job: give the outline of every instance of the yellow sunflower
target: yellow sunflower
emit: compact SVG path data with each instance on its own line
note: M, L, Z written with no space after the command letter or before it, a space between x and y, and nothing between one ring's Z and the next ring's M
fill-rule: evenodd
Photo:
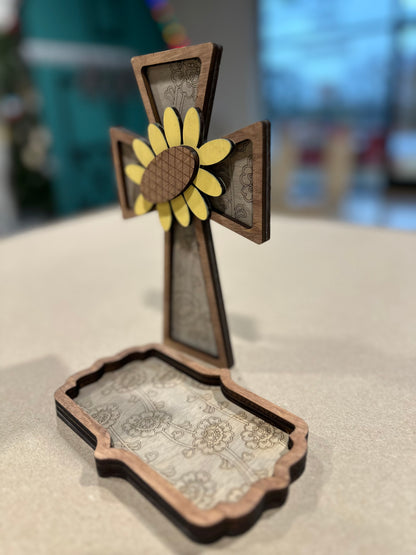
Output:
M216 139L200 145L201 131L201 121L199 111L191 107L185 115L183 126L179 115L174 108L169 107L164 110L163 126L151 123L148 127L148 136L150 144L140 139L135 139L131 145L139 163L126 165L125 170L128 177L140 187L140 194L135 203L134 210L137 215L148 213L155 205L163 228L167 232L172 225L173 215L182 226L187 227L191 220L191 212L199 219L206 220L210 214L207 197L218 197L224 192L223 185L219 179L205 168L223 161L230 153L234 145L229 139Z

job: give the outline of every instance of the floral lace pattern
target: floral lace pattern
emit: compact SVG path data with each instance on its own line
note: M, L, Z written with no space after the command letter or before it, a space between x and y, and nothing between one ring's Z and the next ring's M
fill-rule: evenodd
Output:
M159 114L163 114L164 109L168 106L175 106L182 118L185 116L187 110L194 105L197 94L197 89L201 68L201 63L199 59L195 58L181 61L167 63L149 67L146 70L150 85L152 95Z
M229 423L217 417L208 417L199 422L194 435L193 446L201 450L205 454L209 454L218 453L226 449L233 439L234 438L231 427Z
M198 245L193 224L185 229L175 222L173 226L172 271L171 300L171 335L173 339L214 356L218 356L218 351L211 319L205 280L203 275Z
M216 490L216 485L209 474L204 471L196 472L192 471L186 473L180 477L176 485L179 491L186 497L202 508L210 507L209 506Z
M122 425L122 429L129 437L141 437L141 438L154 436L158 433L162 432L170 425L171 419L170 415L161 411L144 411L144 412L130 416Z
M116 423L120 416L120 412L116 404L110 404L106 405L100 405L96 407L92 410L91 415L96 421L104 427L110 427Z
M254 420L247 423L244 427L244 431L242 434L242 438L246 445L251 449L267 449L284 440L284 433L267 423L262 421Z
M156 357L151 357L145 360L131 362L118 370L106 373L96 382L81 388L75 401L99 423L109 431L114 447L129 450L137 455L172 484L186 497L201 509L210 509L219 502L237 502L257 480L272 475L276 461L288 450L288 434L242 409L225 398L218 386L206 385L188 376Z
M222 178L226 188L225 192L222 196L210 199L215 209L224 214L233 218L249 227L253 225L253 172L252 145L251 141L247 140L236 144L235 149L225 161L218 164L215 168L215 174Z

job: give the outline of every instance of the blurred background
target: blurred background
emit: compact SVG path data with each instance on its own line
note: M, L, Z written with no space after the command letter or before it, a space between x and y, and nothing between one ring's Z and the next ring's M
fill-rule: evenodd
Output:
M118 202L109 146L108 127L120 125L145 135L147 122L130 64L131 56L203 42L215 42L224 46L210 136L221 136L263 118L272 122L272 210L295 216L330 218L357 224L416 230L416 0L378 0L374 2L329 0L193 0L0 0L0 235L4 236L64 217L69 217Z

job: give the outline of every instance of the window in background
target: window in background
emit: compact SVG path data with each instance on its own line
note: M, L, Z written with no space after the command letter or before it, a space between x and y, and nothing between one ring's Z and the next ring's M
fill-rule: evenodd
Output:
M259 0L259 52L264 98L267 115L274 125L274 206L280 209L336 214L364 223L384 223L383 191L388 183L405 180L416 184L416 94L416 29L410 19L410 13L416 15L416 2L388 0L373 2L330 0ZM413 224L416 229L416 211Z
M395 22L394 51L395 55L394 79L395 87L392 97L392 115L391 130L387 147L390 175L391 181L401 183L406 182L412 185L416 180L416 50L416 0L400 0L398 4L398 16Z

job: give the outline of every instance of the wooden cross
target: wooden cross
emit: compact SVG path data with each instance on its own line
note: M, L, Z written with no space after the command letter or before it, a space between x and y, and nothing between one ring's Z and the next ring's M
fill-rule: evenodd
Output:
M164 343L220 367L232 367L233 359L210 227L209 218L259 244L269 239L270 207L270 171L269 146L270 128L268 122L258 122L218 140L206 142L222 49L214 44L209 43L132 58L132 65L149 121L148 136L151 145L132 132L119 128L110 130L120 204L124 219L157 210L165 234Z

